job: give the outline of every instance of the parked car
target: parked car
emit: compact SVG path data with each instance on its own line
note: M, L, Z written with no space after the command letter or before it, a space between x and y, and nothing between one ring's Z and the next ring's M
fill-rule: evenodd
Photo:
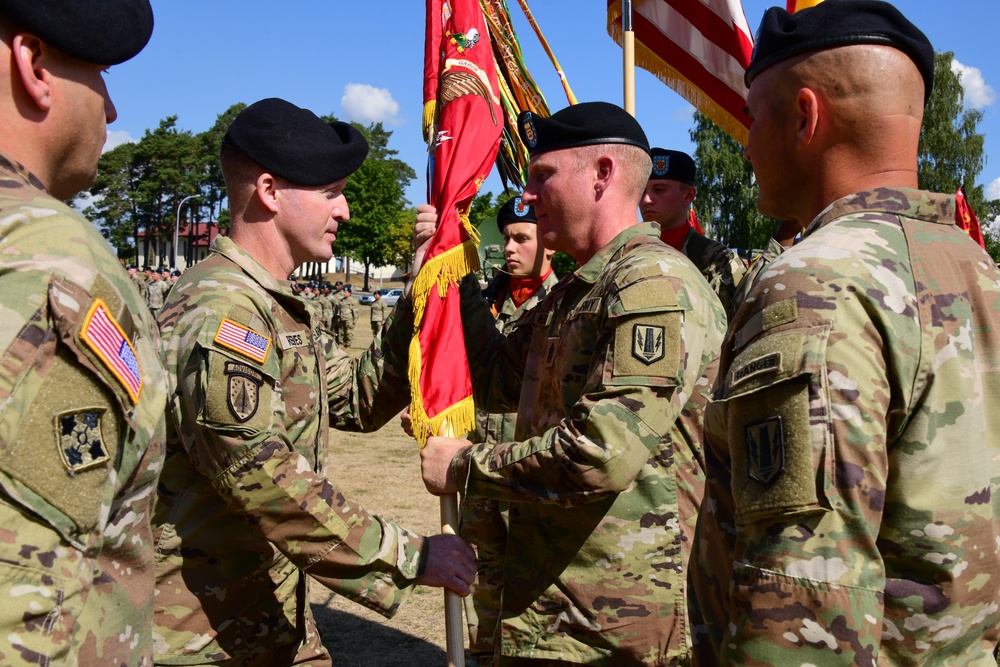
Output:
M386 304L388 306L394 306L403 293L403 289L399 288L384 291L382 299Z
M359 299L359 303L363 305L370 305L374 300L374 294L377 293L384 295L390 290L386 289L376 289L370 294L366 294L362 295Z

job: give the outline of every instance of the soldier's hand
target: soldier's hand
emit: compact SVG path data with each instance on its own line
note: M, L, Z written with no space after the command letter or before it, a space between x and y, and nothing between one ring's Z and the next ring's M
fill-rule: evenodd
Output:
M404 432L411 437L415 437L412 428L412 420L409 408L407 408L400 414L400 425Z
M422 266L429 242L437 228L438 216L436 208L428 204L422 204L417 207L417 214L414 229L414 236L413 241L414 253L410 279L404 289L404 295L409 297L412 287L412 283Z
M443 437L430 437L420 453L422 474L425 486L430 493L437 495L457 492L458 488L451 469L451 463L457 451L472 445L468 440Z
M436 587L446 587L462 596L467 596L477 571L474 551L465 541L455 535L435 535L427 538L426 546L427 552L424 571L417 580L419 584Z

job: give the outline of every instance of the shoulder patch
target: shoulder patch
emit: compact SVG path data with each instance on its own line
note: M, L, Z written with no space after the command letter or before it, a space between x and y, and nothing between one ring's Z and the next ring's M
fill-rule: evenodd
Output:
M142 389L141 368L133 346L103 300L95 299L86 316L80 332L80 338L106 366L119 381L125 389L133 403L137 403Z
M259 389L265 380L260 371L242 363L227 361L224 372L228 379L227 402L232 413L240 423L246 422L256 414L259 404Z
M222 346L260 363L265 362L271 346L271 339L225 317L221 323L214 339L215 342Z
M648 366L665 357L665 346L664 342L665 332L665 326L638 323L634 325L632 356Z
M106 463L110 457L102 437L101 421L104 411L100 407L78 411L63 413L56 416L55 423L60 457L69 472L74 474Z
M745 426L745 434L747 451L748 473L751 478L765 486L770 486L784 469L785 465L785 441L782 417L774 416L767 419L750 424Z

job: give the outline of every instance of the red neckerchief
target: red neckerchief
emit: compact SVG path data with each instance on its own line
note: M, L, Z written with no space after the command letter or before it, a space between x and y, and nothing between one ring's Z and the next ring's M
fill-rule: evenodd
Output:
M680 251L691 228L690 222L666 231L661 230L660 238L663 242L677 250Z
M511 286L510 295L516 307L520 307L525 302L534 295L551 273L551 267L546 274L538 277L511 277Z

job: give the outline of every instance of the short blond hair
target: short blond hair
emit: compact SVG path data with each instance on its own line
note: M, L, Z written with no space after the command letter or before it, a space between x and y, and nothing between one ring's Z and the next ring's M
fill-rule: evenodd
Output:
M610 156L614 161L622 173L621 181L626 199L633 200L638 204L644 193L645 187L652 170L652 161L647 151L634 145L624 144L599 144L590 146L579 148L577 168L581 170L605 155Z

